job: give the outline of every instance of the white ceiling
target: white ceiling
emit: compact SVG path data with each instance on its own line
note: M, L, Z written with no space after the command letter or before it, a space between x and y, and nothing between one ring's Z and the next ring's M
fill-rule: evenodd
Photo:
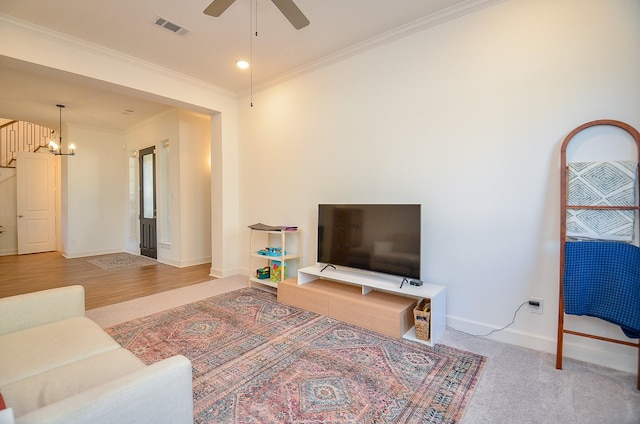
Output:
M272 2L265 0L237 0L218 19L202 13L211 0L105 0L0 0L0 13L24 21L126 54L238 93L248 90L253 79L253 88L354 52L391 38L397 33L446 16L455 16L464 11L492 1L482 0L294 0L310 21L310 25L296 31ZM164 101L142 99L138 93L127 92L100 82L0 57L0 117L25 120L45 124L58 120L57 103L67 104L62 119L106 128L125 129L169 107ZM153 23L157 17L162 17L188 29L189 33L182 37ZM241 71L234 66L238 59L252 61L252 71ZM254 35L257 20L258 37Z

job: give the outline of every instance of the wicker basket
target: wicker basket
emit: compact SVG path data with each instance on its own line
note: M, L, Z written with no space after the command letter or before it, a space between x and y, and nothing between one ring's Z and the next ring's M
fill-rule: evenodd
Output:
M430 325L431 305L429 299L422 299L417 305L414 309L414 318L415 326L416 338L427 342L430 338Z

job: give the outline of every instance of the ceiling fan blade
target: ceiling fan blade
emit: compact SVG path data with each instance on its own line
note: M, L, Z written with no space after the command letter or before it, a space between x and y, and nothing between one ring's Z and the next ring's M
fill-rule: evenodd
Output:
M234 0L214 0L204 11L204 13L211 16L218 17L232 4L236 1Z
M271 0L275 5L296 29L300 29L306 27L310 22L303 13L292 0Z

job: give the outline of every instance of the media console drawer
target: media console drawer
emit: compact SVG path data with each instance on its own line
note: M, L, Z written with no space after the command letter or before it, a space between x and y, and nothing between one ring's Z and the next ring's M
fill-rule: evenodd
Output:
M308 310L394 337L401 338L413 325L413 309L418 300L402 296L376 291L363 295L361 287L319 279L299 286L296 278L291 278L280 283L278 289L278 301L287 304Z

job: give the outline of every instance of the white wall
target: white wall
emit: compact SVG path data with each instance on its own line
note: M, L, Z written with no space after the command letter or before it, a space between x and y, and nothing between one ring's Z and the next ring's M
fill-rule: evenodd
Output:
M3 199L0 203L0 224L3 228L0 234L0 255L4 255L17 254L17 187L16 170L11 168L0 168L0 199Z
M255 223L299 225L304 231L304 265L315 263L317 203L415 202L423 204L423 280L448 286L448 325L477 335L508 324L519 305L531 296L544 298L544 315L520 312L514 326L491 337L555 353L559 240L559 147L565 135L578 125L594 119L620 119L640 129L640 26L640 3L634 0L510 0L403 38L303 76L253 94L253 109L247 99L240 99L240 227ZM636 372L637 356L632 348L579 339L569 339L565 354ZM586 324L616 338L623 334L616 326L593 324L593 319ZM246 255L247 247L244 241L238 255Z
M156 164L160 159L161 145L168 141L170 146L169 163L169 187L162 187L163 171L160 166L156 165L157 181L157 216L160 221L166 216L170 218L170 234L164 237L168 242L158 244L158 261L180 267L211 262L211 218L210 117L204 115L182 110L172 109L145 122L127 133L127 150L129 154L151 146L156 146ZM130 252L139 253L138 245L139 237L137 231L128 248ZM164 204L161 200L163 196L168 196L169 211L162 208ZM138 201L133 215L138 215Z
M244 252L240 254L241 239L247 237L240 219L239 208L240 191L239 178L239 161L245 160L239 156L238 142L234 137L230 137L229 130L229 114L224 114L213 115L211 121L211 168L212 248L212 264L210 274L216 277L223 277L235 275L246 270L245 260L246 256ZM236 120L236 130L240 126Z
M63 131L65 135L64 151L70 143L76 143L78 150L78 155L71 157L64 156L56 158L56 169L61 168L61 175L56 176L56 231L57 239L56 248L69 258L96 255L123 251L125 245L122 231L125 215L126 193L121 186L126 179L126 156L123 156L123 134L115 131L69 125L65 125ZM2 200L0 210L0 225L6 226L6 233L0 236L0 254L17 254L16 182L15 170L6 169L0 172L0 176L8 178L0 178L0 196Z
M211 152L210 117L186 111L180 111L179 147L180 169L179 183L181 196L175 207L180 207L180 228L176 236L180 238L182 254L182 266L211 262Z
M124 251L125 244L124 231L126 221L127 189L127 153L124 147L124 134L117 132L68 125L65 146L75 142L77 149L77 156L62 158L62 254L70 258L97 255Z

